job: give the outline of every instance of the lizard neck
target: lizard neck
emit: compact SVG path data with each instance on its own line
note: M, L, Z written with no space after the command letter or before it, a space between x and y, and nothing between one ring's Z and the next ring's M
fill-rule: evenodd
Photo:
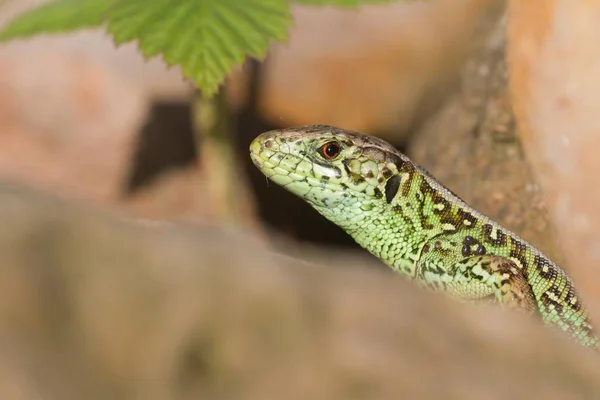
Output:
M383 207L379 212L374 212L364 222L363 226L354 230L347 230L354 240L393 269L412 278L416 277L416 267L423 245L428 241L428 233L413 223L410 217L402 208Z
M343 229L360 245L395 270L413 278L416 274L416 264L425 243L431 238L441 232L441 227L432 220L434 216L427 213L423 208L425 204L421 191L423 178L417 169L413 168L399 171L396 179L400 180L397 191L389 203L384 195L380 198L366 197L358 199L353 199L342 207L336 208L326 208L314 207L325 217Z

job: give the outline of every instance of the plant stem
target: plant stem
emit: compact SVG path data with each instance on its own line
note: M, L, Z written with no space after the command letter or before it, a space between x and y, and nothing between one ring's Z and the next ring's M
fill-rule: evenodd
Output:
M224 87L212 98L203 97L200 91L196 91L193 102L193 121L197 142L199 147L198 151L203 172L206 191L207 201L211 209L209 213L214 220L228 224L241 225L246 225L253 219L250 215L248 206L252 203L236 158L233 133L235 130L227 99L226 88Z

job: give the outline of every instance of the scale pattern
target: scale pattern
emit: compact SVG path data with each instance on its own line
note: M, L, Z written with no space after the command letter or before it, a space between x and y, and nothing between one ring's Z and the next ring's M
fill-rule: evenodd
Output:
M491 299L503 305L537 315L546 323L568 333L573 339L586 346L600 348L583 303L566 273L532 245L474 209L388 143L380 139L329 126L314 125L266 132L256 138L250 146L250 155L254 163L269 179L305 200L321 214L342 228L361 245L393 269L427 288L447 292L460 299L471 301L485 301Z

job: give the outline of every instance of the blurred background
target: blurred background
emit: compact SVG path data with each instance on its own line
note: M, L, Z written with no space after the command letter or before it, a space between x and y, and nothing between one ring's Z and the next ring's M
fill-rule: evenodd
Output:
M563 265L579 287L594 320L600 321L599 240L598 131L600 4L569 1L438 0L390 3L351 8L292 5L293 24L288 42L273 45L264 61L248 60L229 76L216 100L208 100L174 67L169 67L159 58L143 59L134 43L116 46L102 29L13 40L0 46L0 399L121 398L125 399L408 398L516 398L600 398L597 360L526 320L514 316L470 310L416 292L360 249L349 237L299 199L267 181L248 159L248 144L263 131L297 125L329 124L382 137L427 169L469 203L540 248ZM43 0L0 0L0 27ZM314 270L296 258L327 265ZM432 386L432 375L446 376Z
M231 144L235 149L235 182L226 174L203 163L202 135L193 129L194 88L184 80L178 68L168 69L160 58L145 62L132 43L117 48L102 30L8 42L0 50L2 64L0 170L1 175L67 197L76 197L124 210L138 217L169 220L188 219L196 221L234 219L236 223L257 227L264 222L293 237L318 242L352 244L343 233L310 210L303 202L271 185L253 167L247 154L250 141L265 130L288 126L323 123L380 135L400 147L442 100L449 87L456 85L459 68L468 48L476 22L488 0L464 0L458 5L453 1L399 3L382 6L365 6L358 9L299 6L294 7L294 24L289 42L274 46L263 64L251 61L233 74L227 83ZM0 17L4 22L41 2L21 0L5 4ZM223 209L219 191L235 196L234 209ZM210 187L220 180L232 189Z

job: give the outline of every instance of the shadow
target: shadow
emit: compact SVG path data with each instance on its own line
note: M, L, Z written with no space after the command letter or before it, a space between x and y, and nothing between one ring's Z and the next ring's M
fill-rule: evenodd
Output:
M136 147L128 176L124 184L123 192L124 196L130 195L141 189L150 185L163 173L177 169L183 169L193 164L198 157L193 128L191 121L191 107L186 103L174 103L155 103L151 108L148 119L139 132Z

